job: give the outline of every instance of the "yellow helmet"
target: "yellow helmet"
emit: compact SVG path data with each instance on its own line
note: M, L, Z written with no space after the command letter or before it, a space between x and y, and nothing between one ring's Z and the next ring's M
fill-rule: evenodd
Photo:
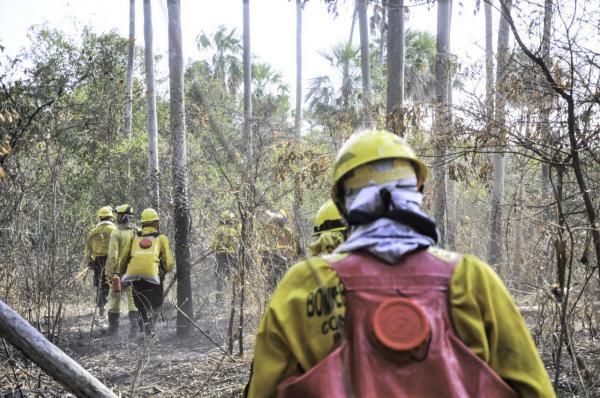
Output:
M220 220L222 221L226 221L233 220L235 217L234 213L230 211L226 210L220 213Z
M101 208L97 211L96 216L100 219L109 217L113 217L112 210L112 209L110 206L106 206Z
M158 214L155 210L151 208L146 208L148 209L143 210L141 214L140 221L142 223L143 223L160 220Z
M314 221L314 236L319 235L326 231L333 232L346 230L347 228L342 219L342 216L333 200L329 199L321 206L316 215Z
M115 209L117 214L124 214L131 215L133 214L133 210L131 206L127 204L122 204L124 205L117 206Z
M422 188L428 176L428 169L424 162L419 159L412 148L400 137L386 130L369 130L354 135L343 144L338 153L334 165L333 177L332 198L336 201L337 197L338 184L347 173L361 166L373 161L385 159L392 159L396 158L409 160L414 165L417 177L417 185L418 189Z

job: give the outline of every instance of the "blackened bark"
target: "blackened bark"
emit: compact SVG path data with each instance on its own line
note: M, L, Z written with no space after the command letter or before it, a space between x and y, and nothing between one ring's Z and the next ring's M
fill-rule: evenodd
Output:
M170 126L172 138L173 156L173 187L174 207L175 253L177 268L177 300L178 306L188 317L193 319L193 303L190 274L191 269L190 258L189 237L191 229L191 220L189 208L187 184L187 159L184 98L183 63L180 9L180 0L167 0L168 12L169 64L170 90ZM177 323L177 336L186 336L191 329L191 322L182 314L178 312Z

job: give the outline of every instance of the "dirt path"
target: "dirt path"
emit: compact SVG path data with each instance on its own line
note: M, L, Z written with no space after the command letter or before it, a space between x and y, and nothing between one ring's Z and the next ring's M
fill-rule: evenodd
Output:
M157 325L157 332L154 338L146 339L141 335L136 338L129 338L129 323L126 314L122 314L119 335L112 337L106 335L107 324L104 319L96 323L90 340L91 313L67 317L63 322L63 329L59 344L62 349L116 393L124 397L223 397L240 396L249 373L251 358L230 357L208 339L196 330L186 339L175 338L175 315L173 311L163 310L164 320ZM72 397L59 385L37 369L27 361L6 359L0 366L0 398L22 396L15 388L15 378L19 382L24 397ZM207 311L203 314L197 322L219 345L226 346L224 333L227 329L227 311ZM2 357L21 359L20 353L8 346L9 356L4 351ZM250 337L246 345L250 347Z

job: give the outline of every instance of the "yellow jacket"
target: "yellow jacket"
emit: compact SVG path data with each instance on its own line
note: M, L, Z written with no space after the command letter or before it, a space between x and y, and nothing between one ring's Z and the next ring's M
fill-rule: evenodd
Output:
M112 278L116 272L120 253L128 241L131 240L135 232L135 227L131 225L125 225L119 224L115 230L113 230L110 236L107 261L105 269L107 277Z
M316 256L329 254L333 252L344 240L344 235L342 231L325 231L318 235L316 240L308 245L308 251L311 256Z
M319 315L314 311L309 311L310 299L318 289L327 289L327 293L342 289L339 278L328 262L340 260L344 255L331 255L324 258L313 258L298 263L288 270L276 289L259 325L256 338L252 376L248 386L249 397L273 397L280 383L299 369L306 371L314 366L332 351L339 318L345 314L343 301L337 302ZM490 267L475 256L465 254L460 261L451 278L449 290L452 320L462 341L516 391L519 397L556 397L549 378L524 321L502 282ZM430 248L430 252L443 259L451 257L452 253Z
M276 253L288 259L290 259L296 256L298 252L294 239L294 233L288 226L280 226L274 223L270 223L263 226L262 230L259 233L257 240L256 247L259 252L268 253Z
M84 253L84 257L86 261L90 261L100 256L107 256L109 245L109 239L112 232L117 227L110 221L102 221L89 231L86 241Z
M154 235L158 234L159 244L159 254L158 259L162 268L167 272L173 272L175 264L170 248L168 239L164 234L159 234L155 228L151 227L143 227L140 236ZM118 267L118 274L122 275L126 273L128 264L129 263L132 244L134 236L132 233L131 238L126 242L119 256Z
M225 253L234 254L236 251L236 244L239 239L240 235L239 229L231 226L223 225L219 225L216 229L212 239L211 250L216 253Z

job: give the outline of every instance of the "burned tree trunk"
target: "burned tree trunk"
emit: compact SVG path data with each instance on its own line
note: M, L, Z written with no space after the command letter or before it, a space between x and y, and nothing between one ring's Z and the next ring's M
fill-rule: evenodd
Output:
M92 398L103 397L117 398L114 393L69 356L49 341L36 329L5 303L0 299L0 334L7 340L26 355L42 369L78 397L88 397Z

